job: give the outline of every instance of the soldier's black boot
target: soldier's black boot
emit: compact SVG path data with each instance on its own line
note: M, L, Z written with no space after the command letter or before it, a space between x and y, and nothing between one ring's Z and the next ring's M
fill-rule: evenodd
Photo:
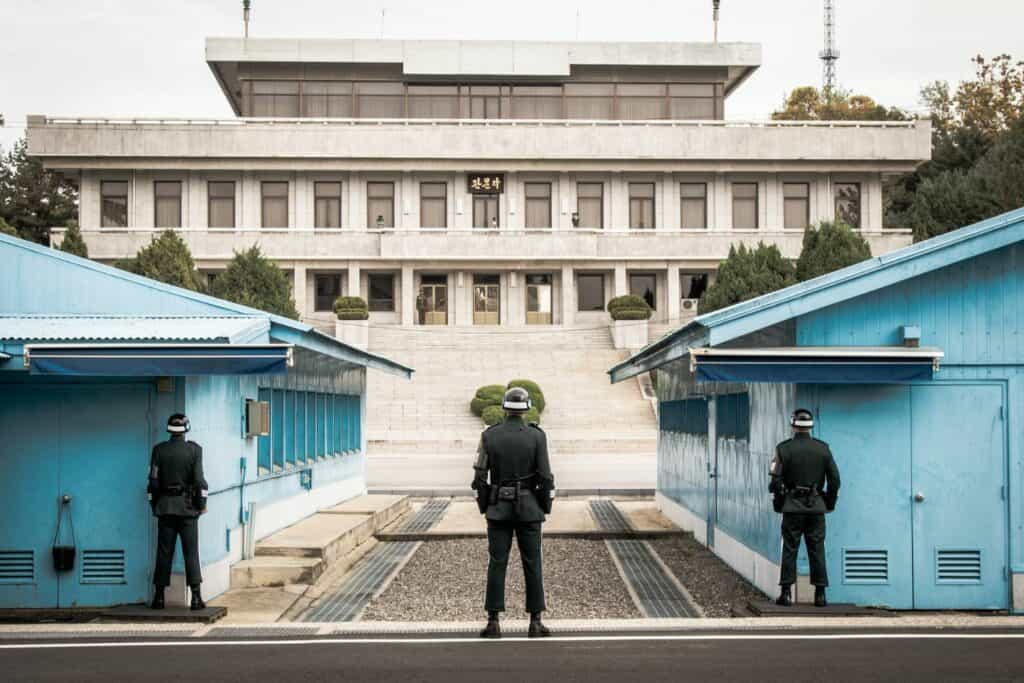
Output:
M549 629L541 622L541 613L532 613L528 633L528 637L532 638L549 637L551 634Z
M164 587L160 586L156 586L154 589L154 595L150 607L152 609L164 609L165 607Z
M815 588L814 605L817 607L823 607L827 606L826 593L826 588L823 586L816 586Z
M488 612L488 619L486 627L480 632L480 637L494 639L501 638L501 631L499 621L499 612Z
M194 611L205 609L206 605L201 596L200 585L191 586L191 600L190 609Z
M790 607L793 603L790 585L782 585L779 597L775 601L778 606Z

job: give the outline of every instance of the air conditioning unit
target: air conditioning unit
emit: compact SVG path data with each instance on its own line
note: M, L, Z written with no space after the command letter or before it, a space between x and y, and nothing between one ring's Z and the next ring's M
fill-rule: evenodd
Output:
M245 404L245 434L247 437L262 436L268 436L270 432L270 403L266 401L259 401L250 399L246 399Z
M696 313L697 311L699 299L684 298L681 301L682 312Z

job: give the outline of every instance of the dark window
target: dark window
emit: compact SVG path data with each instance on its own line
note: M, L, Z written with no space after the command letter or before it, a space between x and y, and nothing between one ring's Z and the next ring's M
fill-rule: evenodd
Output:
M504 112L508 111L509 88L496 86L471 86L469 90L469 104L470 118L481 119L490 119L501 118Z
M784 209L784 229L804 229L809 225L810 219L809 196L809 183L783 183Z
M261 117L299 117L299 107L298 82L290 81L258 81L252 81L252 116Z
M367 182L367 225L371 228L394 228L394 182Z
M733 228L743 230L759 229L758 193L758 187L756 183L732 183L733 212Z
M447 228L447 201L446 197L447 185L443 182L421 182L420 187L420 226L426 228Z
M699 299L708 287L709 281L708 273L694 272L680 272L680 291L682 299Z
M552 226L551 183L537 182L528 182L524 184L525 207L525 228L548 228Z
M478 228L489 228L496 229L500 227L499 204L499 195L473 195L473 227Z
M683 183L680 187L680 224L682 229L702 229L707 228L707 183Z
M182 226L182 186L181 181L156 181L154 185L154 227L172 228Z
M628 278L629 290L629 294L643 298L652 309L656 309L656 275L649 273L631 273Z
M261 182L261 208L262 228L287 228L289 224L288 217L288 182L273 181L273 182Z
M404 118L404 84L396 82L357 83L358 116L364 118Z
M314 182L314 189L314 219L316 228L341 228L341 200L342 184L338 182Z
M861 228L861 185L857 183L835 183L835 215L837 220L841 220L851 227L857 229Z
M599 182L580 182L577 186L577 201L578 227L603 229L603 184Z
M235 181L209 181L208 186L208 227L225 228L232 228L236 227L235 210Z
M101 198L101 227L128 227L128 183L123 181L102 181L100 190Z
M520 119L562 119L562 88L558 86L516 86L512 88L511 111L511 118Z
M678 120L685 119L699 119L708 120L715 119L714 85L710 84L669 84L670 118Z
M659 406L659 426L662 431L685 433L700 435L708 435L708 411L707 400L703 398L686 399L661 402Z
M352 116L353 90L352 84L347 82L324 82L308 81L303 83L302 94L304 116L311 117L331 117L348 118Z
M600 311L604 310L605 303L604 278L604 274L589 274L586 273L577 275L578 285L578 311Z
M315 305L314 310L318 312L325 311L333 311L335 300L339 297L341 289L341 276L338 274L317 274L315 277Z
M618 119L625 120L641 120L662 119L666 118L666 97L664 84L618 84L617 89Z
M750 431L749 395L745 393L721 395L716 397L716 438L748 439Z
M612 119L614 114L614 86L610 84L584 83L577 83L564 85L566 113L567 119L604 120Z
M413 118L459 118L459 111L458 86L434 85L409 85L408 90L408 117Z
M629 183L629 203L630 229L651 229L655 227L655 183Z
M387 273L372 273L368 275L368 287L369 291L368 304L368 310L372 312L393 312L395 308L394 283L394 278L393 274Z

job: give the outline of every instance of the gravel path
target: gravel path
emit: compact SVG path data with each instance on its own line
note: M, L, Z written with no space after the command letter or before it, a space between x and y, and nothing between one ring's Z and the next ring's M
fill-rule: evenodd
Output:
M486 539L461 539L457 540L424 542L382 595L367 607L361 618L365 621L455 621L480 619L485 616L483 608L487 560ZM545 539L543 543L545 585L548 610L546 616L553 619L615 618L640 618L640 614L634 605L603 542L573 539ZM508 619L526 617L522 570L518 551L513 543L507 575L506 602Z
M744 603L749 600L763 600L765 596L706 548L688 535L649 541L651 545L669 568L689 591L698 604L703 608L707 616L713 618L727 618L732 616L731 607L737 603Z

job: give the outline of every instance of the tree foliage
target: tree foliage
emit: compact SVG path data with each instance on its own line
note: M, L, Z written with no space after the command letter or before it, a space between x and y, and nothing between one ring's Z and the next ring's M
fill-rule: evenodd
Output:
M11 227L1 215L0 218L0 234L4 234L16 237L18 237L18 232L12 225Z
M83 238L77 221L71 220L68 224L62 241L59 248L61 251L85 258L88 258L88 251L87 246Z
M805 281L863 261L872 257L870 247L864 237L841 221L830 222L824 221L817 227L807 227L804 236L801 254L796 265L796 281Z
M784 102L782 110L774 111L771 117L775 120L811 121L816 120L827 121L850 120L879 121L899 121L911 119L910 115L895 107L885 108L870 97L839 90L834 91L820 90L811 86L802 86L791 91Z
M135 257L117 262L116 266L133 273L169 284L195 291L203 291L202 282L189 249L182 239L171 229L164 231L149 244L138 251Z
M44 169L41 160L28 156L26 140L20 139L7 153L0 156L0 217L16 230L20 237L43 244L48 243L50 227L64 226L77 217L78 192L76 186L58 174Z
M701 314L729 306L796 283L796 272L793 264L784 258L776 245L767 245L759 242L756 248L749 249L743 244L731 247L728 257L719 267L716 280L705 292L698 305L698 309Z
M211 289L214 296L289 318L298 319L299 315L292 298L291 288L287 275L274 263L263 256L258 246L255 245L244 251L236 253L226 269L214 281Z

